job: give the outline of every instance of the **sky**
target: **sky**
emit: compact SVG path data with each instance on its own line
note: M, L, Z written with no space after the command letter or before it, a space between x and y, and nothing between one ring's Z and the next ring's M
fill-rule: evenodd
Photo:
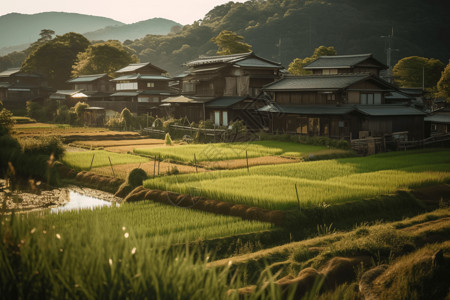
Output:
M157 17L169 19L175 21L184 25L191 24L195 21L203 18L205 14L216 6L229 2L229 0L121 0L23 0L18 0L14 1L4 1L0 6L0 16L13 12L25 14L32 14L49 11L68 12L99 16L107 17L124 23L129 24ZM233 0L233 2L244 2L247 0Z

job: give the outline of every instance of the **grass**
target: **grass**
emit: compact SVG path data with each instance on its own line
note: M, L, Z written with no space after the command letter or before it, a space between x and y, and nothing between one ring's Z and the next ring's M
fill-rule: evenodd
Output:
M134 153L152 156L160 156L164 159L169 159L193 163L195 154L197 162L206 161L216 161L236 159L246 159L246 154L249 158L273 155L283 155L285 152L292 156L300 156L326 149L326 147L318 146L304 145L296 143L273 141L258 141L246 143L223 143L205 144L185 145L174 147L148 148L135 148Z
M422 150L399 153L390 153L361 158L349 158L321 161L305 162L281 165L251 167L248 173L245 169L163 177L145 181L144 187L204 196L212 199L232 202L272 209L292 209L298 206L295 185L297 185L301 207L307 207L333 204L369 198L392 193L398 190L434 183L446 182L450 180L450 152L446 150Z
M66 213L59 215L49 215L48 213L1 217L0 234L2 241L0 245L0 289L3 299L39 298L46 299L78 298L87 299L109 298L160 299L227 299L227 290L231 287L239 287L242 283L239 275L231 284L228 279L234 276L226 270L221 271L205 267L211 254L169 246L173 243L181 243L205 238L239 234L244 232L268 229L271 225L255 222L243 221L238 218L224 217L145 202L141 203L125 204L118 208L103 208L98 210Z
M110 165L110 160L113 165L127 164L134 163L143 163L148 162L148 159L139 156L127 154L122 154L104 151L105 150L96 150L92 151L70 152L65 153L62 159L63 163L76 170L89 170L90 168L92 159L94 159L92 163L92 168L104 167Z

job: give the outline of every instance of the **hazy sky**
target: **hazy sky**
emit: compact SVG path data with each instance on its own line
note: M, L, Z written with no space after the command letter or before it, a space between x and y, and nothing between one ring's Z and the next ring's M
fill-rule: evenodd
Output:
M47 0L17 0L13 1L2 1L0 8L0 15L3 15L14 12L26 14L31 14L48 11L69 12L108 17L128 24L157 17L169 19L181 23L182 25L191 24L195 21L203 18L206 13L216 6L230 1L228 0L129 0ZM235 0L232 2L245 2L245 0Z

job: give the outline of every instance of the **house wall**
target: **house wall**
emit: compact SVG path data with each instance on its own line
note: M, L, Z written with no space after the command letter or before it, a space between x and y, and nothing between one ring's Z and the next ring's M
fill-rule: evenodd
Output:
M275 93L274 99L276 103L283 104L308 105L315 105L336 104L342 101L342 95L339 93L324 93L316 92L301 91L297 92L279 92Z

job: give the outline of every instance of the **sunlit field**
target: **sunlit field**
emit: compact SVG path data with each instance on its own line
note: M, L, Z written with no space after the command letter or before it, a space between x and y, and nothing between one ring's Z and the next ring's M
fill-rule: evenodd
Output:
M272 209L291 209L297 207L300 200L300 206L307 207L339 203L364 199L392 193L400 189L410 188L433 183L446 182L450 181L450 150L421 150L416 151L388 153L361 158L350 158L278 165L252 167L248 170L244 169L162 177L145 181L144 186L149 188L167 190L194 195L201 195L212 199L244 204Z
M305 145L297 143L282 142L276 141L258 141L247 143L222 143L206 144L184 145L175 147L147 148L137 148L133 151L138 154L161 157L161 159L169 159L186 162L194 162L194 154L196 162L207 161L216 161L236 159L245 159L247 154L248 158L272 155L282 155L287 152L289 155L299 157L306 154L326 149L326 147L319 146Z
M146 158L134 155L109 152L102 150L95 150L91 151L69 152L65 153L62 160L64 164L77 170L89 170L92 162L92 168L102 167L104 166L125 164L134 163L142 163L150 161Z

